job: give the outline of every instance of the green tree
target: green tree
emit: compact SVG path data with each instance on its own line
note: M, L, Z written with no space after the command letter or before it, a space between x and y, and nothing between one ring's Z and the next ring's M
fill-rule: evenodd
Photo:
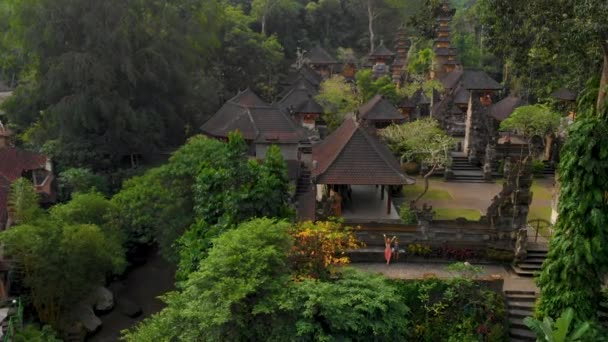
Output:
M410 52L410 60L407 67L408 72L412 75L417 75L421 77L425 77L429 74L432 69L433 63L435 56L432 48L427 46L429 42L418 42Z
M222 44L217 54L219 77L223 86L228 93L234 93L248 85L270 101L275 93L278 80L284 57L283 48L276 35L267 36L261 33L254 32L250 27L254 19L244 13L240 7L225 6L225 18L221 28L221 36Z
M32 324L28 324L22 329L17 331L14 337L14 342L61 342L61 340L57 337L55 332L51 326L46 325L41 328L39 326Z
M69 224L90 224L98 226L102 228L108 228L109 216L115 209L114 204L104 197L101 193L95 192L87 193L75 193L71 201L64 204L60 204L53 206L50 210L51 217L61 222Z
M346 113L354 112L360 103L356 95L354 94L352 86L345 82L344 76L334 76L321 83L319 94L315 98L323 107L325 112L323 116L324 119L327 123L330 130L334 130L343 122Z
M545 317L542 321L528 317L524 318L524 323L533 331L537 334L538 340L552 342L573 342L587 340L589 340L584 338L589 335L591 326L587 321L574 329L572 329L571 324L573 322L574 312L572 308L567 308L555 322L549 317Z
M251 7L252 5L252 13L260 22L261 28L261 32L264 36L267 33L266 24L268 20L271 15L277 12L292 11L297 11L299 8L299 2L292 0L252 0Z
M67 309L81 300L96 286L104 283L106 275L123 272L124 260L121 245L109 237L97 226L80 224L73 225L51 219L47 217L30 224L16 226L0 234L0 240L4 244L6 253L12 257L15 262L15 266L23 272L23 283L27 287L38 316L41 321L57 327L61 322Z
M358 71L355 76L357 91L360 103L364 103L370 100L376 95L383 95L390 101L395 104L398 102L399 98L396 87L390 76L385 76L375 79L374 79L372 70L368 69Z
M292 298L294 305L293 310L298 313L295 324L296 336L304 340L385 340L406 340L409 334L408 321L409 310L399 296L395 287L388 283L384 276L372 275L351 269L345 269L339 279L335 281L306 280L295 285L295 293Z
M193 2L180 0L169 3L132 0L93 2L85 0L34 0L14 2L11 24L7 32L17 40L21 48L33 56L27 67L31 80L20 85L14 96L5 103L5 109L12 123L24 130L34 123L29 136L37 138L32 142L38 145L47 144L56 161L72 166L86 166L95 170L116 167L123 157L182 143L188 126L194 126L199 99L209 95L197 93L202 71L207 64L217 37L217 20L222 17L216 1Z
M500 130L514 132L524 137L528 143L528 153L532 154L531 146L533 136L539 136L544 139L549 134L556 133L561 123L561 116L553 111L548 107L544 105L530 105L519 107L506 119L500 123Z
M124 332L125 341L158 340L193 340L218 341L232 340L281 341L306 340L356 340L372 337L382 340L405 338L407 333L408 309L402 302L395 288L380 276L375 276L348 269L326 281L308 279L303 281L294 275L293 253L296 246L287 222L268 219L254 219L226 232L215 239L206 259L201 261L199 269L190 275L187 281L180 284L180 290L164 297L167 307L132 330ZM335 237L331 231L327 231L328 235L323 240L330 240Z
M90 169L82 168L70 168L60 173L58 178L59 188L63 199L68 200L73 192L87 192L93 190L103 193L108 193L108 185L106 180L104 177L94 173Z
M28 180L24 178L20 178L11 184L11 186L8 201L9 217L12 224L27 224L32 222L36 219L41 216L42 212L39 205L39 195L35 190L33 184Z
M276 301L290 281L287 257L292 243L287 231L289 224L269 219L258 219L242 224L234 230L228 231L216 238L207 258L200 265L199 270L191 274L186 282L180 285L181 290L165 296L167 307L142 323L136 329L125 334L125 341L152 340L156 341L176 339L186 341L200 340L213 341L238 340L268 340L278 325L268 323L282 319Z
M212 240L223 232L233 229L237 224L255 217L277 217L284 218L293 216L288 201L290 197L287 176L286 165L276 147L270 148L262 165L254 160L248 160L246 153L248 147L240 134L231 134L227 145L226 164L213 167L203 167L199 172L194 189L194 197L196 221L180 239L180 264L178 277L183 278L196 269L212 244Z
M595 0L579 3L566 0L550 1L546 0L538 1L516 0L512 1L490 0L479 1L481 20L488 30L488 46L499 57L512 62L510 73L522 79L524 83L539 96L546 95L564 85L579 89L590 76L601 78L601 85L596 98L598 108L604 102L608 80L608 25L604 19L608 14L608 5L605 1Z
M173 154L167 164L147 171L144 175L135 177L125 182L122 189L111 200L115 211L112 215L113 224L125 234L127 246L131 249L140 244L158 243L163 254L168 260L178 262L178 253L174 247L174 243L194 221L194 195L193 188L200 170L205 167L214 167L227 163L227 146L222 142L202 136L195 136Z
M425 184L424 191L413 201L416 202L428 191L429 184L428 179L436 169L447 166L450 162L450 156L449 152L456 141L444 132L437 121L431 118L425 118L416 121L399 125L392 125L380 131L380 135L386 140L390 148L396 153L401 154L401 161L416 161L426 165L428 169L424 176Z
M579 108L579 112L583 117L576 120L568 129L568 137L561 152L559 170L559 178L561 183L558 208L559 216L554 229L555 233L550 242L548 255L537 283L541 290L541 295L536 309L538 317L556 317L570 307L574 309L576 323L597 321L597 309L602 297L601 290L606 272L605 266L608 262L608 254L604 247L607 243L608 199L606 188L608 181L608 126L605 115L593 115L594 110L588 108L586 113Z

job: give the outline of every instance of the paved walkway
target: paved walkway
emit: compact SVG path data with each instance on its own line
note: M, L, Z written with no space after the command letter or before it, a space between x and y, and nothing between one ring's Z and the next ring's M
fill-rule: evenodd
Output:
M343 209L343 217L346 219L368 219L395 220L399 220L400 218L393 204L391 202L391 210L390 214L387 214L387 197L386 192L382 201L381 198L381 187L373 185L351 185L352 193L352 201L347 202Z
M352 266L361 270L373 273L380 273L390 278L403 279L421 279L426 274L432 273L439 278L450 278L456 276L445 269L450 264L444 263L412 263L398 262L387 266L385 263L380 262L378 263L353 263ZM503 265L495 264L480 264L484 272L479 276L486 277L493 275L500 275L504 280L503 290L539 291L532 278L526 278L520 277L508 271Z

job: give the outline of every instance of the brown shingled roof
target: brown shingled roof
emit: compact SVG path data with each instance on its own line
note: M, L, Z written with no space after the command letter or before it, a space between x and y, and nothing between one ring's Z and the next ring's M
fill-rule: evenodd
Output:
M453 49L449 48L434 48L434 52L436 56L454 56L457 54Z
M243 106L263 106L268 104L263 100L249 88L246 88L245 90L238 93L232 98L228 101L236 103Z
M405 175L401 170L400 165L386 145L379 141L363 128L359 127L358 123L352 118L347 118L344 123L323 141L313 146L312 151L313 168L312 173L316 184L336 184L369 185L375 184L390 185L413 184L415 180Z
M398 105L399 108L415 108L416 106L416 104L408 98L406 96Z
M370 100L361 106L359 109L360 119L368 121L384 121L403 120L405 119L401 113L389 101L385 99L380 95L376 95Z
M304 81L301 81L293 87L288 91L284 95L278 103L281 108L287 110L294 109L300 106L304 103L308 101L311 96L315 96L317 93L313 90L308 87Z
M394 56L394 53L386 48L384 45L385 44L381 44L368 56L371 57L390 57Z
M39 169L45 168L48 160L47 157L41 154L12 147L4 147L0 149L0 227L3 226L7 219L7 210L8 196L10 189L10 184L22 176L24 172Z
M555 98L559 100L566 101L575 101L577 97L575 93L566 88L560 88L560 89L556 91L551 95Z
M337 64L338 62L325 50L321 46L317 45L305 54L305 58L309 59L310 64L318 65L331 64Z
M307 100L299 105L299 106L295 108L295 112L298 113L321 114L324 113L324 109L321 105L316 102L312 96L309 96Z
M411 101L417 105L427 105L431 103L430 99L427 97L422 89L418 89L411 97Z
M509 96L492 105L489 110L489 114L498 121L502 121L509 117L517 108L525 104L524 100L518 97L514 96Z
M468 105L470 97L470 92L463 87L459 86L454 93L454 97L453 101L455 104L464 105Z
M239 131L246 140L255 141L270 141L278 143L297 143L301 137L301 133L294 122L282 111L278 107L266 104L262 105L244 105L239 102L240 98L235 97L224 104L206 123L202 125L201 130L206 134L215 137L226 138L230 132Z
M498 82L493 79L484 71L468 70L457 70L449 73L443 78L440 80L446 89L453 89L460 84L467 90L501 90L502 86Z

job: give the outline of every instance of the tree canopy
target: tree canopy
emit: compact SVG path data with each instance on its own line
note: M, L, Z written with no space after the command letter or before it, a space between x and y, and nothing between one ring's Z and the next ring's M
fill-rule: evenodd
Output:
M364 275L352 270L346 270L339 275L338 280L305 278L296 282L292 274L300 266L308 263L291 263L295 245L287 222L268 219L256 219L242 224L216 238L206 258L200 262L200 267L189 276L188 280L180 284L180 291L164 296L168 306L159 313L146 320L134 330L125 333L126 341L157 340L193 340L200 339L213 341L230 340L289 340L348 339L359 340L364 336L373 336L379 339L403 339L407 334L407 307L399 301L396 289L380 276ZM319 231L328 239L341 240L333 232L338 226L329 225ZM292 232L303 232L311 229L312 222L304 230L297 228ZM336 257L344 248L337 248ZM315 251L320 248L310 245Z

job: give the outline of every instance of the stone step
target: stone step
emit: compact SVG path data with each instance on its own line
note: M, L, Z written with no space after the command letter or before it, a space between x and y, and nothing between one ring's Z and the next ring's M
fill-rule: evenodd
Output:
M516 329L528 330L528 328L525 324L523 320L523 318L509 318L509 321L511 329L515 328Z
M512 302L515 303L520 303L524 302L533 303L535 302L537 298L537 294L505 294L506 299L509 304Z
M452 178L448 180L450 181L448 182L461 183L490 183L490 182L485 180L479 179L456 179Z
M519 276L524 277L529 277L531 278L535 276L536 272L534 271L529 270L525 270L521 269L516 266L512 266L513 271Z
M514 342L514 338L517 338L523 341L536 341L536 335L532 332L531 331L526 329L521 329L513 328L509 330L509 335L512 339L509 340Z
M509 317L521 318L522 319L526 317L530 317L533 316L533 311L531 310L513 309L509 309L508 312Z
M536 271L540 271L542 267L542 264L523 262L525 263L519 263L518 262L517 267L523 270L529 270Z
M527 257L528 258L524 259L524 262L530 264L542 264L546 258L538 257L531 257L533 258Z
M537 294L538 293L534 291L520 290L506 290L504 291L505 295L511 295L518 296L516 295L531 296L536 296Z
M517 310L533 312L534 308L535 302L518 302L512 301L514 302L509 302L507 305L508 309L513 310Z

